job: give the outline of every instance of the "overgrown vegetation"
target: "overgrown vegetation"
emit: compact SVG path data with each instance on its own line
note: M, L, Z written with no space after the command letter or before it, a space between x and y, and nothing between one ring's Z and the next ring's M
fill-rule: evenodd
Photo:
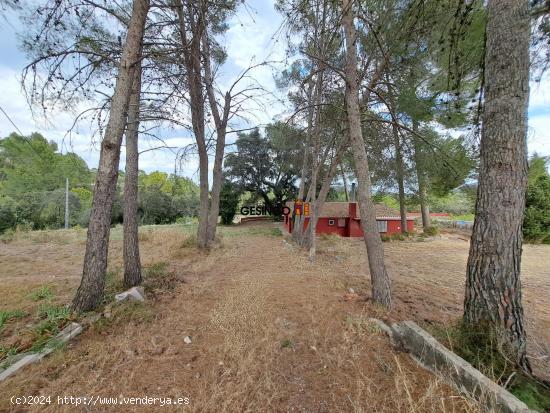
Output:
M429 326L429 330L444 344L451 350L470 363L488 377L502 386L506 387L510 392L523 401L531 408L541 412L550 411L550 388L546 385L527 375L522 371L517 369L513 353L507 350L505 345L501 344L498 333L491 325L483 324L474 326L466 324L460 321L450 325L443 325Z
M22 230L52 229L63 228L65 215L65 179L69 178L69 225L87 227L92 201L92 191L96 172L89 169L84 160L74 153L59 154L57 145L37 133L27 136L23 136L13 133L7 137L0 139L0 234L18 228ZM178 218L198 216L198 186L187 178L155 171L148 174L142 171L139 176L139 219L142 224L161 224L174 223ZM112 224L121 223L123 207L122 193L124 185L124 173L120 171L111 219Z
M546 244L550 244L550 175L548 172L548 167L549 157L541 157L536 154L531 159L529 165L528 184L526 198L526 207L523 225L523 231L525 239L532 242L540 242Z
M7 311L0 311L0 332L1 332L3 328L5 323L13 319L23 317L27 314L21 310L9 310Z

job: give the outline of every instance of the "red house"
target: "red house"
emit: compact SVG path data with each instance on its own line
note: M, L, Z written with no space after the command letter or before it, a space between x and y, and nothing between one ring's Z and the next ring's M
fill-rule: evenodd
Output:
M359 213L359 209L356 202L326 202L320 212L316 228L316 234L331 233L346 237L363 237L363 232L361 226L361 218ZM375 204L376 217L380 234L388 235L401 232L401 220L400 213L382 204ZM284 216L284 226L288 232L292 232L293 221L292 213ZM412 232L414 225L414 218L407 217L407 232ZM293 212L294 202L289 202L285 205ZM306 217L304 224L304 229L308 226L310 218Z

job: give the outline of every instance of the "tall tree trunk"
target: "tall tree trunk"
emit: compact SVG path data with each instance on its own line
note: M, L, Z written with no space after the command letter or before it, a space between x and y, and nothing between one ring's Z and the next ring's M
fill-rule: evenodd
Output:
M139 155L138 148L141 83L141 64L137 64L134 76L133 90L130 98L126 136L126 157L124 191L123 234L124 283L125 287L132 287L140 284L142 279L139 249L138 224L138 167Z
M343 167L341 163L340 165L340 169L343 182L345 197L346 202L349 202L349 194L347 180L345 172Z
M224 154L225 150L226 130L231 108L231 95L229 91L225 94L223 113L221 116L215 95L210 60L210 45L206 29L203 36L204 64L206 89L209 102L216 128L216 145L213 169L211 197L207 234L207 240L209 244L213 242L215 238L218 221L223 174L222 173Z
M189 19L189 28L192 34L192 38L188 40L187 36L183 5L181 0L174 0L178 21L179 33L182 45L182 59L187 71L185 78L189 91L192 126L199 154L199 189L200 193L199 222L197 232L197 246L202 249L207 248L208 244L209 187L208 180L208 157L205 133L205 123L204 96L202 86L201 57L201 44L205 22L200 18L196 21L193 7L203 7L203 2L192 3L186 2Z
M418 184L418 194L420 203L422 223L424 231L431 226L428 198L427 193L427 177L424 168L419 138L415 135L413 136L414 150L414 155L415 167ZM418 122L413 118L413 132L417 132L418 128Z
M485 93L480 154L481 155L475 218L468 261L464 309L464 319L469 324L489 323L502 333L503 344L507 351L512 351L519 366L529 371L529 364L526 354L526 339L521 298L520 268L522 247L522 227L527 179L527 157L526 148L527 112L529 92L529 46L530 26L527 0L489 0L487 8L487 18L484 77Z
M307 125L307 142L305 143L304 150L301 179L298 196L298 200L305 200L305 190L307 170L308 169L310 148L312 144L314 107L313 104L313 95L314 83L311 81L307 94L307 101L310 106L308 110ZM292 217L293 221L292 236L293 240L299 244L302 244L304 231L304 219L303 215L295 215L293 211Z
M198 248L204 249L208 247L208 227L209 205L208 170L208 157L206 145L203 141L202 143L197 142L199 150L199 201L199 222L197 232L197 244Z
M330 189L331 184L337 173L338 167L340 163L341 156L345 148L348 144L349 138L343 138L338 147L328 170L322 182L322 185L317 198L315 201L313 209L310 219L310 224L312 228L316 228L320 212L322 210ZM314 237L307 240L309 249L309 260L314 262L316 254L316 247Z
M394 145L395 146L396 160L396 175L398 186L398 191L400 211L401 221L401 232L406 235L407 231L407 214L405 202L404 179L404 165L402 153L401 140L400 140L398 127L395 123L392 124Z
M342 24L344 29L346 42L346 65L345 69L346 93L345 97L351 144L353 152L358 184L358 197L362 228L366 245L371 279L373 301L379 303L387 308L391 308L391 282L384 263L384 252L382 242L379 234L373 202L371 198L371 182L365 144L363 139L359 103L356 46L356 31L354 25L354 13L352 8L353 0L342 0Z
M311 178L309 194L310 200L310 214L308 227L308 231L302 242L309 250L309 257L310 261L314 260L316 253L316 232L317 212L318 210L316 205L317 201L317 183L320 170L322 163L319 163L320 136L321 130L320 125L321 117L320 106L322 98L323 74L321 70L317 75L315 101L316 108L315 113L314 144L312 147L311 164Z
M111 215L118 174L121 142L126 124L129 103L136 65L140 59L146 18L149 7L149 0L134 0L131 18L129 22L127 35L120 63L108 121L101 147L100 158L93 198L85 252L82 279L72 304L74 309L78 311L87 311L95 308L102 301L106 275Z

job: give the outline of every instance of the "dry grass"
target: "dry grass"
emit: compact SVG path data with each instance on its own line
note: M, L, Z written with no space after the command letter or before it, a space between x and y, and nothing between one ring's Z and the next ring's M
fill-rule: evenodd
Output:
M0 384L0 394L139 396L189 396L192 402L184 411L230 412L312 411L325 412L480 412L478 406L420 368L406 354L394 352L387 338L367 318L374 317L392 320L405 318L427 323L450 319L460 314L461 291L467 245L460 240L408 241L385 244L388 265L394 278L395 307L390 313L366 301L344 302L342 296L350 287L367 299L370 294L364 245L359 241L329 237L319 240L319 254L316 262L310 263L305 252L286 246L271 224L223 227L219 246L208 253L200 253L192 246L193 230L172 226L140 229L141 255L150 282L161 288L145 305L113 305L111 318L102 320L65 349ZM52 286L55 298L69 300L78 282L84 245L39 243L29 239L13 240L0 253L0 263L8 266L10 273L0 273L3 292L8 288L23 291L17 298L10 298L9 308L36 304L30 297L29 281ZM532 285L537 283L538 292L550 290L543 269L530 247L526 247L524 261L527 303L534 301ZM112 233L109 268L119 277L122 262L120 238L117 227ZM533 314L535 306L525 309L529 319L543 324L547 313ZM39 411L75 411L70 407L53 405ZM0 399L0 411L13 411L3 395ZM122 411L158 411L159 407L134 407ZM184 344L183 337L192 336L192 344ZM18 262L17 257L25 257L28 261Z

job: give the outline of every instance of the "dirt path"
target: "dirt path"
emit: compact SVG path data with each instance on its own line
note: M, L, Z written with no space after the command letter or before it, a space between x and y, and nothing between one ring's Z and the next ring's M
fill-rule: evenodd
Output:
M63 351L26 370L0 385L0 395L40 394L54 398L58 396L149 397L190 397L189 406L174 408L154 406L80 407L75 411L104 411L315 412L477 411L475 406L455 394L413 363L407 355L394 352L385 336L366 320L373 316L388 316L367 302L344 302L341 297L349 287L367 291L363 273L352 274L356 265L349 247L342 252L330 243L325 243L315 264L309 263L303 253L292 249L279 237L247 233L224 238L224 247L204 256L172 260L171 269L187 281L144 306L122 306L115 310L112 318L99 323ZM74 411L76 407L54 404L28 411ZM3 396L0 405L1 411L27 411L9 406ZM185 344L183 338L188 335L192 337L192 344Z

